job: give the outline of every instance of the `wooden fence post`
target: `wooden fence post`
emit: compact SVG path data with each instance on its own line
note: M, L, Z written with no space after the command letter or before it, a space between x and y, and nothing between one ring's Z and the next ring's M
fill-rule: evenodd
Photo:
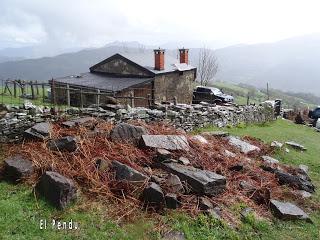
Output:
M99 108L100 102L100 89L97 89L97 93L96 102L97 108Z
M134 93L132 90L130 93L130 104L133 109L134 107L135 104L134 103Z
M80 108L83 108L83 91L81 87L80 90Z
M52 79L52 92L51 90L52 96L51 97L53 101L53 104L56 105L56 95L55 82L53 78Z
M174 105L177 105L177 97L175 95L173 101L174 99Z
M151 108L151 103L152 99L151 101L151 96L149 93L147 96L148 106L148 108Z
M43 104L45 101L45 86L43 82L42 84L42 92Z
M39 95L39 90L38 81L37 80L35 81L36 85L36 93L38 97Z
M67 94L67 105L69 108L71 104L70 99L70 91L69 84L65 85L67 86L67 90L66 88Z
M13 83L14 83L14 96L16 99L17 95L17 89L16 86L17 88L16 84L17 84L15 80Z
M33 81L30 81L31 92L32 98L33 99L35 99L34 88Z

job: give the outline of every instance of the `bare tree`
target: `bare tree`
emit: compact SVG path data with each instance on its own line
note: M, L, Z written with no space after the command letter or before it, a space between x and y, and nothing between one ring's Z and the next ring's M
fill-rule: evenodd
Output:
M207 86L210 81L212 81L218 70L218 62L212 50L205 47L201 49L200 50L199 55L198 70L198 74L201 85L206 86Z

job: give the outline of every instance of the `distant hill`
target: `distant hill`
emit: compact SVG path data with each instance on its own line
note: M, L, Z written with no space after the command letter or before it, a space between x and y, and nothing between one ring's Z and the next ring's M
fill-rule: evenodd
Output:
M292 38L273 43L249 45L239 45L216 50L216 54L219 59L220 64L220 68L216 79L238 83L247 83L259 87L266 87L267 81L272 88L281 89L286 91L303 92L311 92L320 95L320 34L314 34L314 35Z
M32 59L10 62L0 63L0 77L5 78L33 80L46 81L52 78L60 77L89 71L89 67L111 55L126 50L122 47L118 46L108 46L108 47L92 49L83 50L75 53L69 53L63 54L53 57L47 57L36 59Z
M258 44L250 45L237 45L219 49L215 51L219 62L219 69L216 79L229 82L238 83L244 83L260 87L265 87L268 81L270 88L296 92L311 92L320 96L320 69L319 65L320 53L320 34L315 34L306 36L288 39L273 43ZM88 49L76 52L63 54L53 57L47 57L36 59L31 59L19 61L3 62L0 56L0 78L15 78L37 80L46 80L58 77L86 72L90 66L118 52L133 51L151 51L138 42L115 42L100 48ZM199 48L194 48L190 50L190 62L195 66L198 62ZM165 53L177 57L177 50L169 50Z

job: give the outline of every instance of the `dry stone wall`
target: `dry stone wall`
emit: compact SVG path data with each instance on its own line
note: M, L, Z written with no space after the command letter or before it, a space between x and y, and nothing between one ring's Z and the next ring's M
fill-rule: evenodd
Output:
M21 107L9 106L1 106L0 125L0 142L7 142L18 141L22 139L25 130L37 123L45 121L54 121L60 117L67 118L73 118L85 116L91 116L105 119L115 123L127 122L128 120L139 119L147 122L158 121L162 121L187 131L191 131L197 128L211 125L219 127L234 126L242 123L247 124L262 123L274 120L274 113L272 108L268 105L252 106L217 106L204 103L195 105L177 104L179 105L156 105L154 109L142 108L131 108L127 106L117 105L106 105L98 107L94 106L87 108L67 108L62 111L54 111L44 107L34 106L30 103L26 103Z

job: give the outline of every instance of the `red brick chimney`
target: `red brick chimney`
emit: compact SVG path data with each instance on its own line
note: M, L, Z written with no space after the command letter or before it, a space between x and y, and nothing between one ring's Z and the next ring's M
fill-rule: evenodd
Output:
M158 48L160 49L155 49L154 52L155 60L155 64L154 69L157 70L164 70L164 63L165 59L164 58L165 51L166 50Z
M184 63L188 64L188 55L189 49L187 49L181 48L183 49L179 49L180 57L180 63Z

